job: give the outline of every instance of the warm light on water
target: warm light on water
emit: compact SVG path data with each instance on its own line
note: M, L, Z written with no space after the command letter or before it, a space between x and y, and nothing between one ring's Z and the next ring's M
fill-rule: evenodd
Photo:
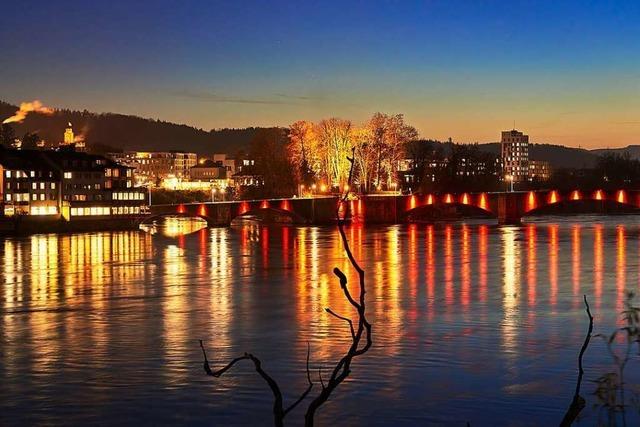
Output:
M0 239L0 424L114 424L125 421L149 424L270 425L270 393L247 364L216 380L203 375L197 339L204 338L215 366L248 350L260 356L285 390L285 399L292 399L305 388L304 363L307 341L311 346L312 368L327 371L349 340L346 328L322 310L328 306L341 315L351 312L331 271L333 267L349 268L334 228L243 226L207 229L186 220L176 220L155 229L157 233L125 232L47 235ZM347 229L355 254L367 271L370 318L373 324L374 348L354 365L351 377L320 412L321 425L473 425L557 425L571 398L575 382L576 358L587 327L581 295L587 293L596 317L596 332L610 333L623 306L625 291L639 291L640 222L634 217L580 217L503 228L481 223L376 227L358 226ZM587 353L584 395L591 399L592 380L606 371L608 360L600 343L595 341ZM595 425L590 401L582 425ZM640 381L636 364L627 380ZM292 422L303 416L294 412Z

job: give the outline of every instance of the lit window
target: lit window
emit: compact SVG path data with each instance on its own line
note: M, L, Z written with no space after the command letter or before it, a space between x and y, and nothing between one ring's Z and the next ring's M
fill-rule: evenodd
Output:
M72 172L64 172L64 178L67 179L72 179Z
M40 189L43 190L45 189L45 184L44 182L40 182Z
M52 182L50 186L52 188L50 189L55 189L56 187L56 183Z

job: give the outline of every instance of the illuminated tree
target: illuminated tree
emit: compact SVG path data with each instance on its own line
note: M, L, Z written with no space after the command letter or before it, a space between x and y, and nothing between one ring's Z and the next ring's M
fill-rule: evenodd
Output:
M319 153L322 160L322 165L328 184L332 186L337 186L341 188L347 183L350 168L350 164L347 158L352 152L352 125L351 121L337 118L331 118L320 121L317 127L320 145Z
M321 160L319 154L319 148L315 126L312 122L301 120L290 125L289 130L289 134L288 155L293 165L297 165L295 172L296 178L298 182L309 186L314 180L316 174L320 172L320 168Z

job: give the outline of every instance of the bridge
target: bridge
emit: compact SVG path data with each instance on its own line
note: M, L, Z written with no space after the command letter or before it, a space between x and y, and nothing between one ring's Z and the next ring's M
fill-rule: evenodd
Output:
M364 195L348 201L340 210L340 215L353 222L390 224L433 219L447 219L474 216L496 217L499 224L519 224L524 216L531 215L578 213L640 213L640 190L586 191L575 190L566 192L555 190L537 190L533 191L466 193L445 193L402 195ZM316 197L312 198L270 199L259 200L176 204L172 205L154 205L150 207L151 214L143 221L148 222L156 218L174 215L203 218L210 226L228 226L235 219L253 216L268 217L277 221L298 224L329 224L334 222L339 199L335 197Z

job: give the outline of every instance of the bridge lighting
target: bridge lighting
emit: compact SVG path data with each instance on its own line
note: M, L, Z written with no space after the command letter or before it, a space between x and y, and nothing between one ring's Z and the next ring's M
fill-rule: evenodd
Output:
M180 204L177 209L177 211L179 214L183 214L186 213L186 209L184 205L182 204Z
M451 194L447 194L445 197L445 203L450 204L448 203L452 203L452 198Z
M320 189L321 192L326 192L326 191L327 188L325 184L321 184Z
M558 194L557 191L553 190L549 195L549 198L548 203L551 204L557 203L559 200Z
M203 216L207 216L207 213L206 208L204 204L201 204L198 209L198 215Z
M263 200L260 205L260 208L263 209L268 209L269 207L269 202L267 200Z
M618 203L626 203L626 195L624 191L625 190L619 190L617 193L617 199Z
M581 196L579 191L578 190L574 190L571 194L571 200L580 200Z
M480 208L485 210L489 210L488 207L488 205L486 195L487 194L483 193L480 195L479 206Z
M430 193L427 197L427 201L426 204L429 205L433 204L433 197Z
M469 197L467 193L464 193L462 196L461 203L465 205L469 204Z
M603 195L602 190L597 190L594 194L594 199L597 200L603 200Z
M416 208L417 204L416 200L416 196L411 194L409 204L409 209L413 209Z
M534 192L532 191L531 190L528 194L527 201L527 212L536 208L536 196Z
M290 204L288 200L283 200L281 203L281 209L286 211L290 211Z
M241 215L249 211L249 206L247 202L245 201L241 203L240 207L239 212Z

